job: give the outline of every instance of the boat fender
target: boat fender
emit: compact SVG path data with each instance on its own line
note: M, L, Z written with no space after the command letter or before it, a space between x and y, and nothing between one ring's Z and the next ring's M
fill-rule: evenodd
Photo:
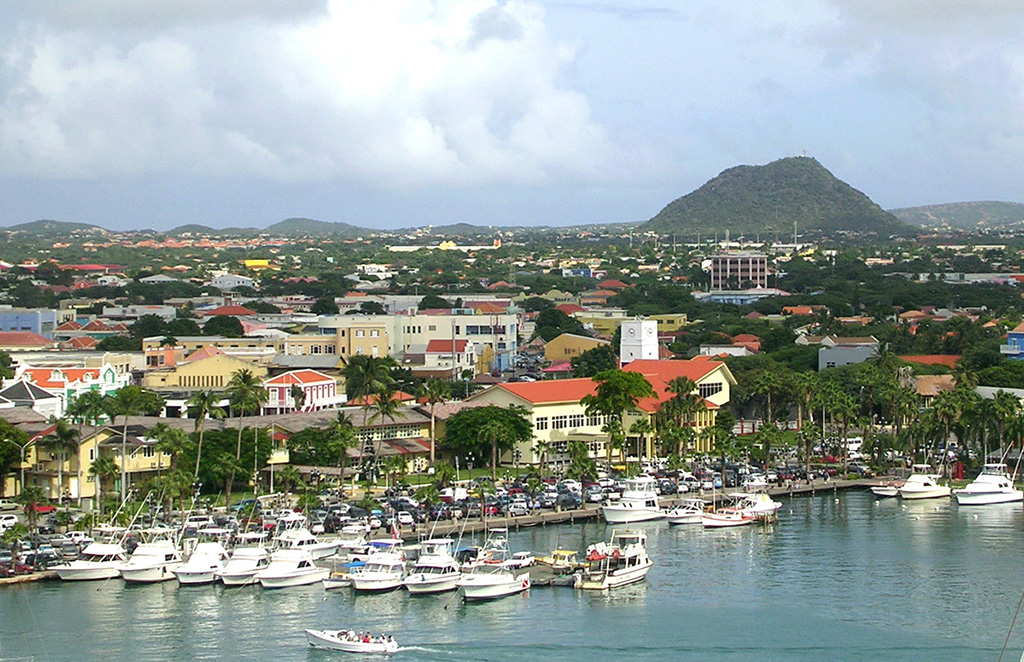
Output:
M587 556L586 559L589 561L599 561L604 559L605 555L596 550L592 550Z

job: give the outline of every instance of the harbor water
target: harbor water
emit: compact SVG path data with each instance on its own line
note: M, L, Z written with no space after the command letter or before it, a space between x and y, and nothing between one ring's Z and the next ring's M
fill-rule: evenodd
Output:
M302 630L344 628L392 634L404 648L393 659L413 661L460 660L594 662L628 655L630 660L794 661L911 659L932 662L997 659L1024 589L1024 511L1021 504L960 508L943 499L918 502L876 501L869 493L853 492L784 499L778 525L702 531L700 526L669 527L665 522L642 524L655 565L645 582L605 593L584 593L568 588L533 588L526 594L478 604L461 604L453 595L411 597L401 591L382 595L354 595L347 589L325 592L320 585L272 591L214 586L179 588L174 582L128 587L120 580L64 584L55 581L0 589L0 659L135 661L149 660L328 660L360 656L309 649ZM602 523L512 529L510 548L544 554L557 545L582 548L611 534ZM1005 660L1018 659L1024 646L1024 615L1011 636Z

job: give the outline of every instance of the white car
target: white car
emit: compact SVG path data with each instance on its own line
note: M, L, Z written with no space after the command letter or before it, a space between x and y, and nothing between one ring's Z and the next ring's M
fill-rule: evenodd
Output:
M18 520L17 516L12 514L5 515L0 515L0 530L4 530L17 524Z
M17 510L20 508L19 504L9 499L3 498L0 501L0 511L11 510Z
M83 531L69 531L64 535L71 541L81 546L84 546L90 544L95 541L85 532Z
M413 515L407 511L399 511L397 514L397 520L399 525L404 526L411 526L415 523L415 519Z
M515 552L511 558L505 561L504 565L507 567L517 569L529 567L535 564L535 559L532 552Z

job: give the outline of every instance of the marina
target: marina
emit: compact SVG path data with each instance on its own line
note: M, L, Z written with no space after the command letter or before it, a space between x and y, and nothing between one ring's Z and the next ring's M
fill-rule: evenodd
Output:
M391 634L402 642L401 660L530 660L552 656L574 662L629 648L635 660L858 660L910 654L936 662L997 658L1024 585L1016 579L1024 556L1020 542L1024 513L1019 503L960 509L952 502L879 500L867 491L830 492L807 498L776 497L783 505L776 524L714 530L655 521L628 525L646 536L646 548L654 562L644 581L604 592L540 587L497 600L465 605L452 592L412 597L404 591L362 594L347 589L326 591L320 583L269 592L258 587L178 586L176 582L128 585L121 581L23 584L0 590L0 610L5 616L0 658L31 657L38 662L65 659L71 649L76 659L155 660L186 656L196 660L313 660L304 631L348 629ZM559 548L577 549L582 560L587 547L625 528L587 520L573 524L528 527L508 532L510 548L544 554ZM1010 639L1011 651L1024 647L1023 633ZM878 604L903 604L900 610L879 610ZM59 619L64 625L59 631L48 626Z

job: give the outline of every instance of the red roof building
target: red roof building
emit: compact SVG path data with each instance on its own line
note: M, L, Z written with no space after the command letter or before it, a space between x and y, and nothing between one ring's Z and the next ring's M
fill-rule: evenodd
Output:
M216 316L248 316L257 315L256 311L237 305L225 305L210 310L202 311L196 311L201 315L209 317Z
M340 405L344 399L337 394L337 382L330 376L311 369L302 369L284 373L268 379L263 382L269 398L261 410L264 415L273 415L299 411L304 412L312 412ZM300 391L302 396L296 397Z

